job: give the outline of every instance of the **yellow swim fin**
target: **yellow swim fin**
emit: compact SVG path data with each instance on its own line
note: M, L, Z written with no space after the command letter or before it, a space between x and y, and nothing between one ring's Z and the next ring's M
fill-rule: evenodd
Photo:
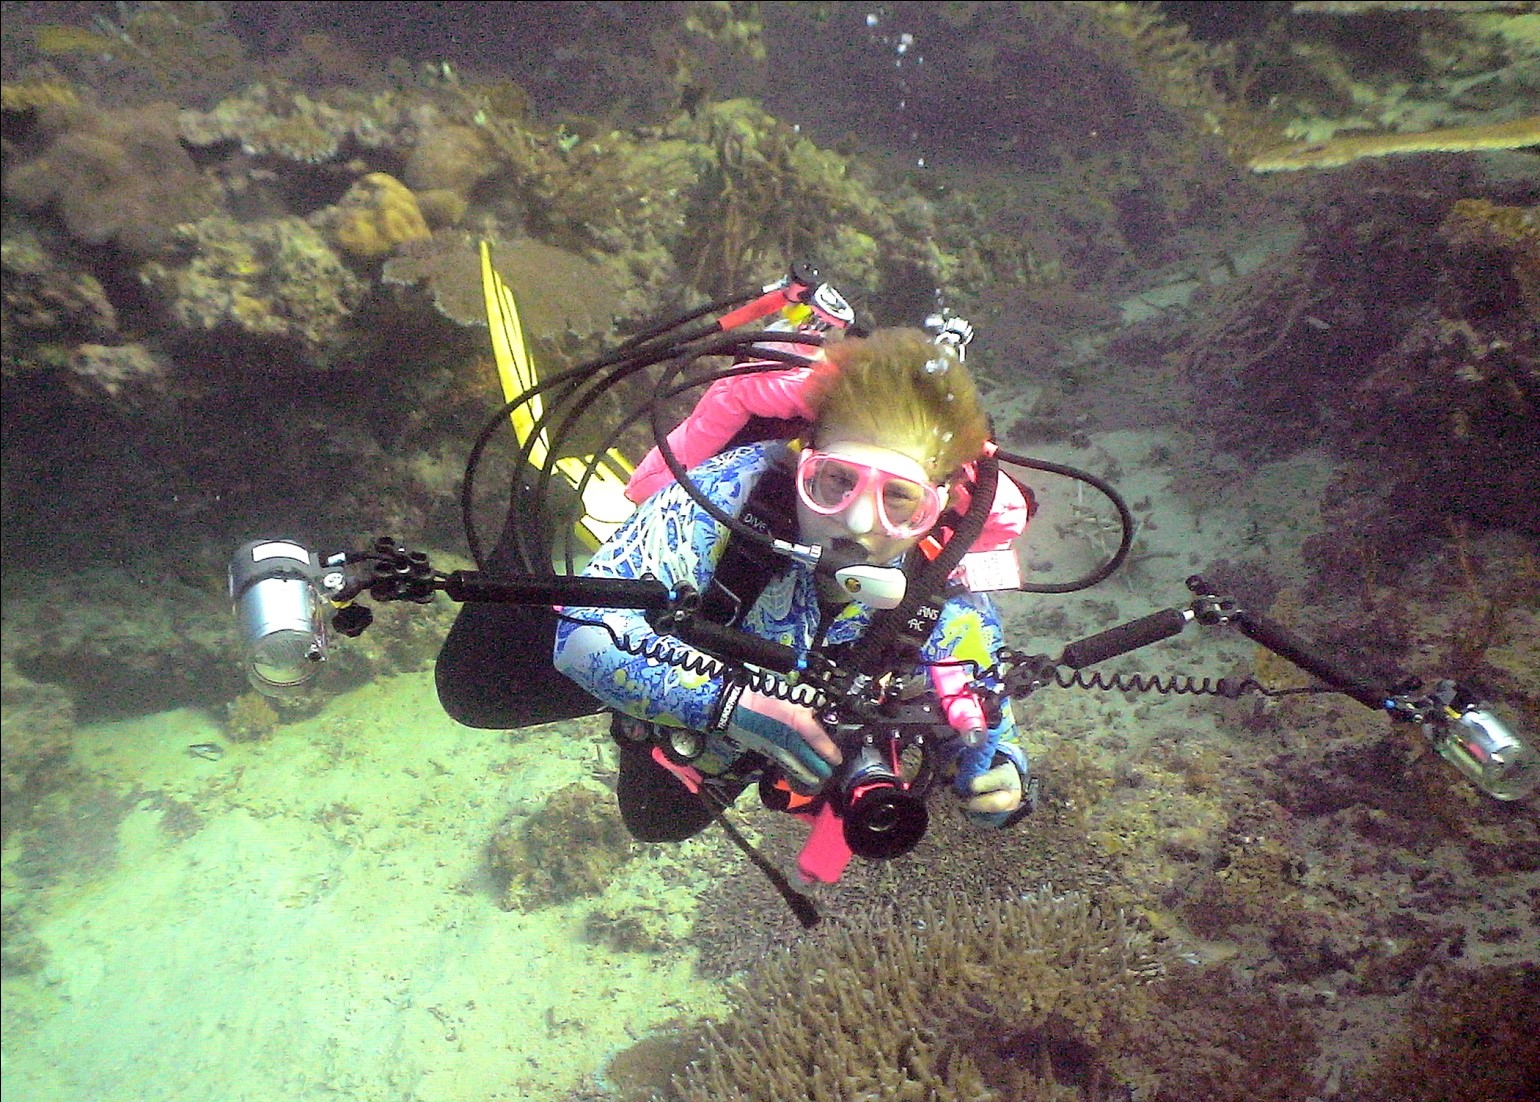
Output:
M578 537L593 550L629 516L634 507L623 492L634 465L613 446L601 456L563 457L549 465L575 490L581 489L584 514L577 522ZM493 353L506 401L513 401L537 385L538 379L512 292L494 266L488 241L480 241L482 284ZM535 432L544 410L540 395L534 395L512 409L510 416L519 444L528 447L530 464L543 469L548 466L549 446L545 431Z

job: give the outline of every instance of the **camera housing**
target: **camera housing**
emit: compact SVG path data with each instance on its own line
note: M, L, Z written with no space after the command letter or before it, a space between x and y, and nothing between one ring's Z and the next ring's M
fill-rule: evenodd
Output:
M845 840L854 854L872 860L888 860L908 853L924 836L929 825L923 785L916 783L916 778L905 779L876 744L866 744L849 761L833 797L842 819ZM896 752L891 760L899 760Z

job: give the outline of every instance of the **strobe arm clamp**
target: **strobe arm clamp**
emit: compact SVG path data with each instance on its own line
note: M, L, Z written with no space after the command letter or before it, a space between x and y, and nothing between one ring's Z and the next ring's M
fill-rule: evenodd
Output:
M1231 625L1263 647L1367 707L1385 712L1398 721L1418 724L1436 752L1484 792L1500 800L1519 800L1540 787L1540 755L1501 719L1480 696L1451 679L1442 679L1426 694L1413 678L1394 683L1353 669L1322 653L1320 649L1262 614L1248 610L1232 598L1218 596L1200 575L1186 579L1195 599L1187 609L1167 609L1073 642L1056 659L1047 655L1006 655L1009 665L1003 677L1006 694L1020 698L1050 684L1075 684L1062 678L1060 669L1078 670L1177 635L1192 621L1205 626ZM1223 679L1209 692L1232 699L1257 686L1254 682ZM1131 687L1158 687L1158 682L1137 679Z
M379 537L363 550L321 555L290 539L251 540L236 551L229 566L229 590L237 621L243 663L252 686L266 695L284 699L304 690L327 660L331 632L355 638L371 625L374 612L358 600L365 595L378 602L403 601L425 604L441 591L457 602L475 601L530 605L641 609L662 614L674 613L695 603L693 590L671 588L656 580L545 576L488 577L476 571L437 572L425 553L407 549L389 537Z
M796 261L790 265L787 275L763 287L761 295L717 319L717 325L723 332L758 321L791 305L803 305L810 309L819 329L831 327L846 329L854 322L854 312L840 293L831 285L820 280L819 269L807 261Z

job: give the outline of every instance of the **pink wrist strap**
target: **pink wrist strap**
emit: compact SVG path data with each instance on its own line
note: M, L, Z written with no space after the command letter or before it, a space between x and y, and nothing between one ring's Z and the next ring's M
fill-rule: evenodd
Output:
M804 882L837 883L854 854L845 839L842 819L837 815L831 803L826 800L815 815L798 814L798 818L811 822L811 829L797 860L798 871Z

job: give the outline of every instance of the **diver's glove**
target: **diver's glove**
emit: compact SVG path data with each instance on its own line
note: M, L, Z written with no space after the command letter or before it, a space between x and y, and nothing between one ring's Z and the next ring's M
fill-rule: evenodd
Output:
M1025 754L1016 744L1001 738L1006 725L1002 723L991 730L977 746L966 747L959 752L954 789L965 802L965 813L969 821L980 827L998 828L1013 824L1036 808L1036 786Z
M739 748L761 754L775 763L792 786L805 793L812 793L832 775L833 765L841 761L841 754L809 707L767 695L740 683L730 683L724 692L709 733L720 737Z
M970 322L961 317L938 314L926 318L925 327L934 333L933 339L936 344L950 346L955 350L959 363L965 359L965 348L973 339L974 329Z

